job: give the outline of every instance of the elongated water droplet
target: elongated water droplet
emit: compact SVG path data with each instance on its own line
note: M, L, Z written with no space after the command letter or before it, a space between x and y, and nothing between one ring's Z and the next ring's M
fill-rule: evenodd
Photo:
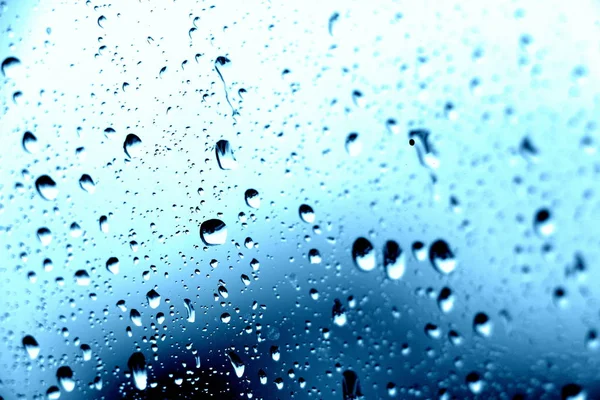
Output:
M210 219L202 223L200 227L200 236L203 242L207 245L221 245L225 243L227 238L227 229L226 224L222 221L218 219Z
M306 204L302 204L299 208L299 215L302 221L306 223L313 224L316 218L314 211L312 207Z
M406 259L405 254L397 242L391 240L386 242L383 253L384 259L384 265L388 278L395 280L402 278L405 272L406 266Z
M186 298L185 300L184 298L184 304L187 314L187 321L191 323L195 322L195 310L194 308L191 300Z
M432 145L429 140L430 132L424 129L417 129L409 132L409 139L412 139L416 141L417 152L421 165L427 168L434 170L438 168L440 164L436 149Z
M540 208L535 214L533 224L535 232L541 237L547 237L553 234L555 230L555 227L550 210L546 208Z
M135 387L139 390L145 390L147 386L147 378L146 361L144 355L140 352L134 352L130 357L128 361L128 368L131 370L133 383Z
M350 370L343 371L342 389L343 393L343 400L353 400L362 399L363 395L359 379L356 373Z
M271 346L270 350L271 358L276 362L280 360L280 356L281 356L280 350L278 346Z
M99 226L101 231L106 234L107 233L109 232L109 226L108 217L104 215L99 218Z
M56 375L59 385L64 391L69 392L73 391L75 387L75 381L73 378L73 372L70 367L66 366L61 366L63 367L58 368Z
M454 294L453 294L451 289L445 286L440 292L437 299L438 306L442 312L447 313L451 311L454 306L455 298Z
M36 181L35 185L38 192L42 198L49 201L54 200L57 198L59 191L55 182L47 175L41 175Z
M229 141L225 140L220 140L216 143L215 150L217 159L219 167L223 170L233 170L237 168L238 164Z
M120 270L120 264L118 258L114 257L110 257L107 261L106 263L106 267L108 271L114 274L118 274Z
M82 352L82 356L84 361L88 361L91 360L92 356L92 351L90 346L86 344L82 344L80 347L80 348Z
M233 352L229 352L228 355L230 361L235 373L238 378L240 378L244 375L245 365L241 358L235 353Z
M356 265L360 270L368 272L374 269L376 265L376 258L375 251L373 246L369 240L363 237L359 237L354 241L352 248L352 256L354 261Z
M135 326L141 327L142 325L142 319L141 315L138 310L134 309L131 309L130 312L130 319Z
M148 291L146 295L147 301L150 308L155 309L159 307L160 305L161 298L160 294L153 289L149 291Z
M23 148L28 152L32 154L37 153L39 150L39 146L37 137L32 133L28 131L24 133L22 141Z
M328 30L330 35L332 36L334 35L333 30L334 32L334 27L335 23L339 20L340 15L338 12L334 12L330 17L328 23Z
M83 174L79 180L80 187L85 191L91 194L95 193L95 184L93 180L90 175L86 174Z
M137 135L133 134L128 134L124 142L123 146L125 154L130 158L139 157L141 152L142 146L142 141Z
M345 309L339 299L335 299L334 301L334 305L332 309L332 313L333 323L338 326L340 327L344 326L347 322L347 317Z
M246 204L250 207L257 209L260 207L260 200L259 193L257 190L253 189L247 189L245 193L245 198Z
M22 340L22 344L27 353L31 359L36 359L38 356L40 352L40 347L38 343L34 337L30 335L25 335Z
M429 250L429 257L432 264L438 272L445 274L449 274L454 271L457 265L457 260L456 260L452 251L447 243L443 240L439 239L432 243Z

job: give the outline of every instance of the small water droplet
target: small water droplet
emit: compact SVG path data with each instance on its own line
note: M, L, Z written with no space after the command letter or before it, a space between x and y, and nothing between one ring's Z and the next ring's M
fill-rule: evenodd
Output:
M362 151L363 146L361 140L360 142L358 133L350 133L347 137L345 143L345 147L347 152L351 157L355 157L359 155Z
M32 154L37 153L39 150L39 145L38 140L34 134L28 131L24 133L22 141L23 148L28 152Z
M91 194L93 194L94 193L96 189L95 184L93 180L90 175L86 174L83 174L79 180L80 187L85 191Z
M316 217L314 211L312 207L306 204L302 204L299 208L299 215L302 221L310 224L314 223Z
M480 312L475 315L473 322L473 326L474 332L478 335L482 337L490 337L493 331L493 326L492 322L486 314Z
M550 210L546 208L542 208L537 210L535 214L533 224L535 232L541 237L547 237L551 235L555 232L555 227Z
M107 260L106 265L106 269L110 272L114 274L118 274L120 269L120 264L118 258L114 257L111 257Z
M195 310L194 308L191 300L186 298L185 300L184 298L184 306L186 310L187 316L186 318L188 322L193 323L195 322Z
M155 309L159 307L160 306L161 298L160 294L153 289L149 291L148 291L146 295L146 297L148 304L150 308Z
M340 300L339 299L335 299L334 301L334 305L332 309L332 313L333 323L338 326L340 327L344 326L347 322L347 317L346 312Z
M38 356L40 352L40 347L38 343L34 337L30 335L25 335L22 340L22 344L28 355L31 359L36 359Z

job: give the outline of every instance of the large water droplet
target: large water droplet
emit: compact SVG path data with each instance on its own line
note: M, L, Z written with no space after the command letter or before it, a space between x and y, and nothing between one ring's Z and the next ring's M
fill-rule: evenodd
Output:
M223 170L232 170L237 168L238 164L234 156L234 154L229 141L225 140L219 140L216 144L215 148L216 154L217 159L219 167Z
M114 257L110 257L107 261L106 263L106 267L108 271L114 274L118 274L120 269L120 264L118 258Z
M437 299L438 306L442 312L447 313L453 309L455 301L455 297L450 288L444 287L440 292Z
M57 198L59 191L55 182L47 175L41 175L36 181L35 185L38 192L42 198L49 201L54 200Z
M96 189L95 184L93 180L90 175L86 174L83 174L79 180L80 187L85 191L91 194L93 194L94 193Z
M449 274L454 271L457 265L457 260L456 260L452 251L446 241L440 239L432 243L429 250L429 257L432 264L438 271L444 274Z
M43 246L49 246L52 241L53 237L51 232L48 228L44 227L41 228L37 230L37 236L40 242Z
M384 265L388 278L395 280L402 278L405 272L406 266L406 259L405 254L397 242L391 240L386 242L383 252L384 261Z
M5 58L0 67L4 76L9 78L13 78L18 74L16 74L18 70L21 66L21 62L18 58L10 56L10 57Z
M60 386L64 391L69 392L73 391L75 387L75 381L73 378L73 372L71 368L67 366L63 366L58 369L56 375L58 382Z
M316 218L314 211L312 207L306 204L302 204L299 208L299 215L302 221L306 223L313 224Z
M363 395L359 379L356 373L350 370L343 371L342 387L343 395L343 400L355 400L362 399Z
M203 242L207 245L221 245L225 243L227 238L227 229L226 224L222 221L218 219L210 219L202 223L200 227L200 236Z
M555 230L555 227L550 210L546 208L542 208L535 212L533 224L535 232L541 237L547 237L553 234Z
M37 137L32 133L28 131L24 133L22 140L22 144L24 149L28 152L32 154L37 153L39 150L39 145Z
M161 298L160 294L153 289L149 291L148 291L146 295L147 301L150 308L155 309L159 307L160 305Z
M184 298L184 304L186 311L187 315L186 320L191 323L195 322L195 310L194 308L191 300L186 298L185 300Z
M131 309L130 312L130 319L135 326L141 327L142 325L142 319L141 315L139 311L135 309Z
M244 375L245 365L241 358L235 353L233 352L229 352L228 355L230 361L235 373L238 378L240 378Z
M472 372L467 375L466 380L467 385L469 389L472 393L476 395L481 393L483 390L484 386L484 382L480 376L478 372Z
M339 299L335 299L334 301L334 305L332 309L332 313L333 323L338 326L340 327L344 326L347 322L347 317L345 309Z
M59 387L52 385L54 386L49 387L47 391L46 392L46 398L49 400L58 400L60 397L61 392L60 391Z
M128 361L128 367L131 371L134 386L139 390L145 390L147 386L147 380L146 361L144 355L140 352L134 352L130 357Z
M358 268L363 271L370 271L374 269L376 265L376 258L375 251L373 246L369 240L363 237L359 237L354 241L352 248L352 256L355 263Z
M137 135L133 134L128 134L124 142L123 146L125 154L130 158L139 157L141 153L142 145L142 141Z
M245 198L246 204L250 207L257 209L260 207L260 200L259 193L257 190L253 189L247 189L245 193Z
M87 271L82 269L81 270L77 270L74 275L76 283L80 286L89 286L91 282L91 278Z
M473 328L475 333L483 337L487 337L491 336L493 330L493 326L492 322L486 314L480 312L475 315L473 322Z
M27 353L31 359L36 359L38 356L40 351L40 347L38 343L34 337L30 335L25 335L22 340L22 344Z
M577 384L571 383L562 387L561 392L561 396L562 400L587 400L587 394L583 388Z

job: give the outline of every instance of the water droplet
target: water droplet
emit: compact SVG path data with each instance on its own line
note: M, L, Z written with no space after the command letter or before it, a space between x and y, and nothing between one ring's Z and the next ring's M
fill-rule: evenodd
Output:
M476 372L472 372L467 375L466 380L467 385L472 394L480 394L483 390L484 386L484 382L481 378L479 374Z
M309 262L312 264L320 264L322 260L321 256L318 250L316 249L311 249L308 254Z
M161 298L160 294L153 289L149 291L148 291L146 295L146 297L148 304L150 308L155 309L159 307L160 306Z
M32 154L37 153L39 150L39 145L37 137L32 133L28 131L24 133L22 140L22 145L24 149L28 152Z
M71 368L67 366L63 366L58 369L56 375L59 385L64 391L69 392L73 391L75 387L76 382L73 378L73 372Z
M541 237L547 237L553 234L555 230L555 227L550 210L546 208L540 208L535 214L533 224L534 229L537 234Z
M257 209L260 207L260 200L259 193L257 190L253 189L247 189L245 193L245 198L246 204L250 207Z
M411 130L409 133L409 139L416 139L416 144L417 152L421 165L427 168L434 170L439 167L440 163L437 152L430 142L429 138L430 134L429 130L421 129Z
M424 331L427 336L432 339L437 339L441 338L442 334L441 330L438 326L431 323L427 323L425 326Z
M392 118L390 118L386 120L386 127L390 133L394 135L398 135L400 133L400 129L398 124L396 120Z
M120 264L118 258L114 257L110 257L107 261L106 263L106 267L108 271L114 274L118 274L120 269Z
M103 15L99 17L97 21L99 27L104 28L103 23L105 23L107 19L105 19L107 18Z
M426 260L427 256L427 250L424 243L420 241L416 241L411 245L412 249L413 255L417 261L421 262Z
M440 292L437 299L438 306L443 313L448 313L453 309L455 301L455 297L450 288L444 287Z
M306 204L302 204L299 208L299 215L302 221L306 223L313 224L316 218L314 211L312 207Z
M352 248L352 256L355 263L358 268L363 271L370 271L374 269L376 265L376 258L375 251L373 246L369 240L363 237L359 237L354 241Z
M357 90L354 90L352 93L352 99L354 103L357 107L364 107L365 103L364 95L361 91Z
M389 382L386 386L388 396L392 397L396 397L398 393L397 387L396 386L393 382Z
M587 400L587 394L583 388L577 384L571 383L562 387L561 392L561 396L562 400Z
M228 355L230 361L235 373L238 378L240 378L244 375L245 365L241 358L235 353L233 352L229 352Z
M128 361L128 367L131 371L134 386L139 390L145 390L147 386L147 378L146 361L144 355L140 352L134 352L130 357Z
M260 383L263 385L267 384L267 376L265 371L261 369L260 369L258 373Z
M34 337L30 335L25 335L22 340L22 344L27 353L31 359L36 359L38 356L40 351L40 347L38 343Z
M0 67L4 76L10 78L14 78L19 68L20 70L21 62L18 58L10 56L10 57L5 58Z
M49 201L54 200L57 198L59 191L55 182L47 175L41 175L36 181L35 185L38 192L42 198Z
M185 300L184 298L184 304L186 311L187 315L186 320L191 323L195 322L195 310L194 308L191 300L186 298Z
M387 275L389 279L396 280L402 278L405 272L406 266L406 259L405 254L397 242L391 240L386 242L383 249L384 265Z
M95 193L95 184L93 180L90 175L86 174L83 174L79 180L80 187L85 191L91 194Z
M216 143L215 150L217 159L219 167L223 170L235 170L238 166L237 160L235 159L234 154L229 141L225 140L220 140Z
M590 329L587 333L585 337L585 347L589 350L597 350L600 346L600 341L598 337L597 331L594 329Z
M207 245L221 245L225 243L227 238L227 229L226 224L222 221L218 219L210 219L202 223L200 227L200 236L203 242Z
M531 163L537 163L539 160L539 152L529 137L525 137L521 142L519 148L519 152L523 158L527 161Z
M80 286L89 286L91 282L91 280L90 276L87 271L82 269L83 270L77 270L74 275L76 283Z
M140 312L137 310L132 308L130 311L130 319L133 324L139 327L143 326L142 325L142 318Z
M279 361L280 359L281 354L278 346L271 346L270 351L271 357L273 360L274 361Z
M107 233L109 232L109 228L108 217L104 215L99 218L99 226L101 231L106 234Z
M104 131L105 136L110 139L116 135L116 133L115 129L111 127L107 127Z
M478 335L482 337L487 337L491 336L493 330L493 326L492 322L486 314L480 312L475 315L473 322L473 326L474 332Z
M345 147L347 152L351 157L355 157L359 155L362 151L363 146L361 141L359 139L358 133L350 133L347 137L345 143Z
M49 246L52 241L53 237L51 232L48 228L44 227L41 228L37 230L37 236L40 242L43 246Z
M90 361L92 357L92 351L90 346L86 344L82 344L80 347L80 348L82 351L82 356L84 361Z
M438 271L444 274L449 274L454 271L457 265L457 260L456 260L452 251L447 243L443 240L439 239L432 243L429 250L429 257L432 264Z
M48 400L58 400L60 397L61 392L60 391L59 387L55 386L50 386L46 392L46 396Z
M334 25L339 19L340 15L338 12L334 12L330 17L328 23L328 30L330 35L333 36L333 33Z
M353 400L362 399L363 395L359 379L356 373L350 370L343 371L342 387L343 395L343 400Z
M125 154L130 158L138 157L141 155L142 143L141 139L137 135L133 134L128 134L124 142L123 146Z
M332 309L332 313L333 323L338 326L340 327L344 326L347 322L347 318L345 310L340 300L339 299L335 299L334 301L334 305Z

